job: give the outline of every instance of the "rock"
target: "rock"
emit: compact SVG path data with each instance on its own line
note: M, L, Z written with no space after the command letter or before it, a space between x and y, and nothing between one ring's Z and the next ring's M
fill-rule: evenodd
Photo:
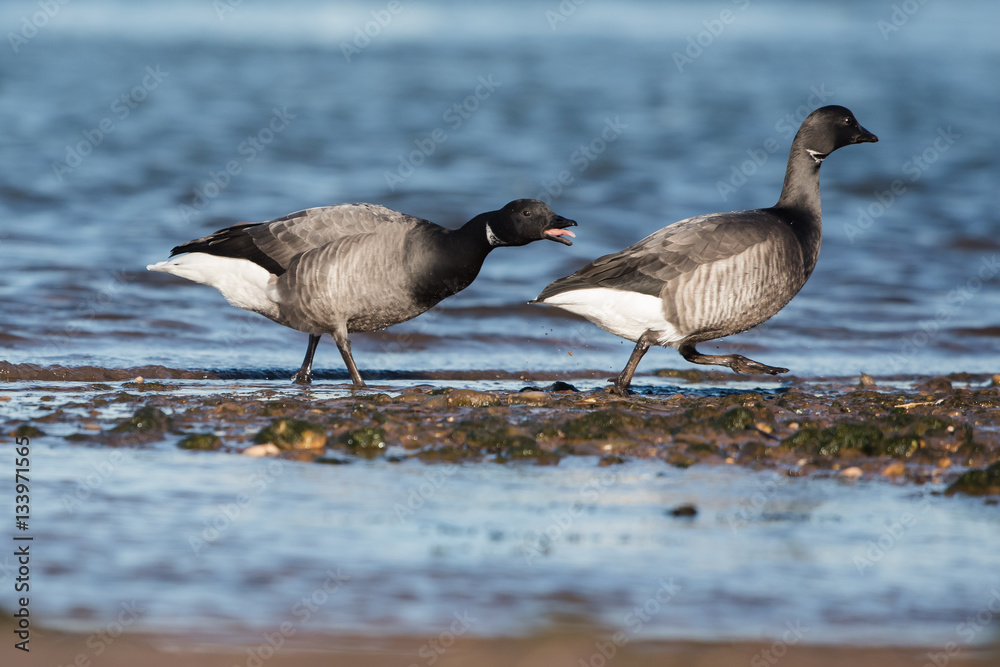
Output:
M841 471L840 475L847 478L851 479L855 479L863 475L863 472L861 468L856 466L851 466Z
M952 495L956 493L963 493L969 495L991 495L1000 494L1000 462L996 462L984 469L970 470L962 475L944 491L946 495Z
M952 383L948 378L942 377L935 377L917 385L916 388L923 391L935 392L950 391L952 390Z
M645 421L640 417L623 411L611 410L601 410L588 413L582 416L568 421L563 425L562 430L567 439L575 440L616 439L630 439L631 431L645 427Z
M283 450L308 449L312 450L325 448L327 437L326 430L319 426L303 420L289 419L276 419L270 425L259 432L255 438L255 442L259 444L270 443Z
M168 430L171 426L172 420L161 409L145 406L137 409L133 416L117 425L111 431L115 433L150 433Z
M541 391L523 391L509 395L509 402L512 404L535 405L546 405L552 402L552 397Z
M247 456L254 457L274 456L280 453L281 450L274 443L267 443L263 444L253 445L243 450L242 453Z
M178 442L178 447L182 449L195 450L215 450L221 447L221 439L213 433L206 433L204 434L195 434L187 436Z
M364 427L343 434L338 438L338 442L360 455L371 457L376 455L384 450L386 446L386 436L383 429L376 427Z
M33 426L26 424L22 424L13 431L13 436L16 438L34 438L46 435L43 431Z
M900 462L894 462L882 469L881 474L882 476L891 477L902 477L905 473L905 465Z
M724 413L717 421L718 426L729 432L744 430L756 422L756 418L753 411L746 407L735 407Z
M571 384L561 381L557 381L548 387L548 391L553 392L580 392L577 388Z
M683 504L669 510L669 514L674 517L681 518L692 518L697 515L698 511L695 505L691 504Z
M863 372L862 371L860 378L859 387L872 387L876 385L875 380L869 375Z
M434 410L442 410L448 407L449 405L447 397L443 395L438 395L436 396L432 396L426 400L421 404L423 408Z
M500 405L500 400L496 395L484 392L467 389L458 389L447 395L447 405L451 406L474 407L490 407Z

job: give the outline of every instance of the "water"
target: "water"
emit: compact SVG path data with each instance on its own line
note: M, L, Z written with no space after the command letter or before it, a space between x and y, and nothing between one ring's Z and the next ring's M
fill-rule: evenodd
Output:
M451 226L515 198L540 196L581 225L573 248L546 243L495 251L471 288L390 333L354 336L361 369L394 371L456 369L619 370L631 345L554 309L523 306L550 281L669 222L700 213L771 205L777 198L792 130L806 110L828 102L848 105L881 142L842 149L823 166L825 240L818 268L805 289L785 310L760 329L705 348L725 350L737 345L798 374L992 372L999 366L996 278L978 282L980 268L992 269L999 223L991 191L998 174L992 116L1000 95L994 82L1000 51L989 31L999 10L986 1L961 6L930 2L885 40L876 22L891 16L890 3L751 4L588 3L551 29L543 7L527 2L484 7L445 2L408 5L359 53L343 53L378 6L297 2L289 9L244 2L220 20L210 2L164 3L139 11L110 1L68 5L0 64L4 165L0 168L2 345L8 362L120 367L153 363L182 368L297 368L306 337L229 307L214 290L143 271L176 244L238 221L268 219L305 207L349 201L374 201ZM679 73L675 57L726 7L735 13L723 32ZM639 369L687 366L673 351L658 350ZM3 25L17 27L35 3L5 3ZM317 359L318 368L342 369L339 357L326 342ZM723 200L719 182L732 183L734 167L753 174ZM887 191L896 179L904 189L884 211L873 193ZM590 157L579 151L604 133L613 139ZM878 214L867 228L859 225L859 207Z
M35 32L24 27L39 10L36 2L4 2L0 17L7 40L0 63L0 263L0 359L13 363L120 368L157 364L176 369L297 369L306 337L227 306L215 290L143 270L177 244L239 221L269 219L306 207L353 201L373 201L450 226L518 197L539 197L581 225L573 248L543 242L493 253L474 285L415 320L381 333L352 336L360 368L406 379L425 372L618 372L632 345L554 309L524 305L551 281L670 222L701 213L772 205L778 196L792 131L806 111L829 102L848 106L881 141L839 150L823 166L825 244L812 280L784 311L758 329L703 348L707 352L735 348L800 375L996 372L1000 365L996 204L1000 48L993 33L1000 11L995 2L926 3L894 31L882 33L894 10L890 2L587 2L565 17L557 4L408 3L366 44L355 36L385 4L301 2L277 5L244 1L221 15L210 1L133 4L103 1L65 4ZM122 599L136 594L148 603L147 625L167 627L182 613L227 627L268 624L315 587L323 569L340 565L356 584L314 620L317 628L429 630L462 605L502 599L501 614L479 605L483 634L515 632L563 608L567 591L577 591L597 620L617 628L624 610L648 598L662 576L681 582L685 591L648 632L669 636L772 637L794 616L816 622L815 641L947 641L965 611L983 608L986 587L971 572L996 554L995 517L973 501L936 503L876 569L858 577L849 559L928 492L876 483L844 489L835 482L792 482L773 496L775 517L733 532L726 521L765 482L759 473L717 469L681 472L649 463L631 464L553 553L527 568L518 547L595 474L592 460L572 461L553 469L460 468L423 512L400 526L391 508L430 470L418 465L362 464L342 468L285 463L266 502L253 503L220 543L192 562L185 539L268 464L215 454L193 457L167 447L125 452L120 468L73 517L56 500L108 452L67 446L56 434L38 445L44 539L56 550L45 574L44 612L66 624L102 618ZM636 385L651 386L643 371L689 366L671 350L653 350L642 363ZM663 507L694 498L705 511L690 525L664 516ZM340 357L326 341L317 355L318 370L344 378ZM512 599L503 592L519 585L533 593ZM818 591L806 601L796 592L808 584Z
M604 469L591 457L569 457L555 466L361 461L340 465L254 459L229 453L180 451L172 438L137 449L70 446L62 438L79 426L46 422L47 435L33 440L33 550L41 555L33 575L34 612L48 624L87 632L116 618L124 604L142 609L131 628L159 632L169 630L219 637L258 638L289 620L300 634L436 636L457 614L475 619L471 631L478 636L522 636L568 624L626 632L630 639L757 639L782 636L788 623L807 629L806 642L909 645L980 644L995 637L988 621L967 640L967 618L988 607L1000 590L995 571L998 520L995 508L969 497L940 498L942 487L800 478L730 466L697 466L683 470L657 460L639 460ZM38 383L19 392L21 417L35 419L56 401L71 413L87 413L88 392L63 383ZM300 390L263 383L185 382L175 396L248 396L269 389L268 401ZM132 408L114 403L92 420L121 419ZM674 518L669 511L688 502L699 508L695 518ZM314 398L318 405L344 390L317 388Z

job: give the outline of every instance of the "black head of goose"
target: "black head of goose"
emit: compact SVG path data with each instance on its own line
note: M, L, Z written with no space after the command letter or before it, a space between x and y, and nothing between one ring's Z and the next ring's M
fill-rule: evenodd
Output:
M815 110L804 120L792 143L782 192L776 205L770 208L703 215L673 223L624 250L598 258L575 273L551 283L534 301L559 307L582 316L610 332L637 343L623 371L613 381L612 392L626 394L639 361L651 345L675 347L685 359L693 363L726 366L738 373L783 374L787 369L768 366L739 355L703 355L695 349L696 344L745 331L765 321L782 309L807 281L818 259L822 233L819 181L820 164L835 150L851 144L877 141L877 137L860 126L851 111L841 106L828 106Z
M300 384L311 383L313 355L323 333L333 336L356 387L365 385L352 357L348 333L381 329L411 319L468 286L476 278L488 253L498 246L518 246L545 239L571 245L573 221L556 214L542 201L523 199L508 203L502 209L478 215L460 228L454 230L377 205L361 203L307 209L267 222L238 224L175 247L169 260L147 266L148 270L168 273L217 288L231 305L262 314L280 324L310 334L304 362L291 379Z

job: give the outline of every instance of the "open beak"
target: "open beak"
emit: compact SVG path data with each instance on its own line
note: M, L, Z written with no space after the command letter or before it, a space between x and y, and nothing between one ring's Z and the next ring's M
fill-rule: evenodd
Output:
M853 143L878 142L878 137L864 128L859 126L860 131L861 129L861 134L855 138Z
M542 232L543 237L566 245L571 247L572 243L568 238L575 238L575 234L566 228L578 225L575 221L557 215L552 220L549 227Z

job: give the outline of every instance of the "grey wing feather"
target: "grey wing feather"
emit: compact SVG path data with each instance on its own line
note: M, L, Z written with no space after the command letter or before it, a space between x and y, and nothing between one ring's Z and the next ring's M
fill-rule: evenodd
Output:
M358 203L306 209L252 227L247 230L258 248L283 267L287 269L292 259L301 253L321 247L347 237L373 233L380 229L388 232L387 225L398 225L398 230L392 230L393 235L402 235L418 224L433 224L426 221L375 204Z
M553 282L538 297L538 301L566 291L599 287L637 292L659 297L665 284L702 266L737 255L758 244L765 242L775 231L777 220L764 211L744 211L737 213L722 213L689 218L667 226L633 245L620 251L600 257L571 275Z

